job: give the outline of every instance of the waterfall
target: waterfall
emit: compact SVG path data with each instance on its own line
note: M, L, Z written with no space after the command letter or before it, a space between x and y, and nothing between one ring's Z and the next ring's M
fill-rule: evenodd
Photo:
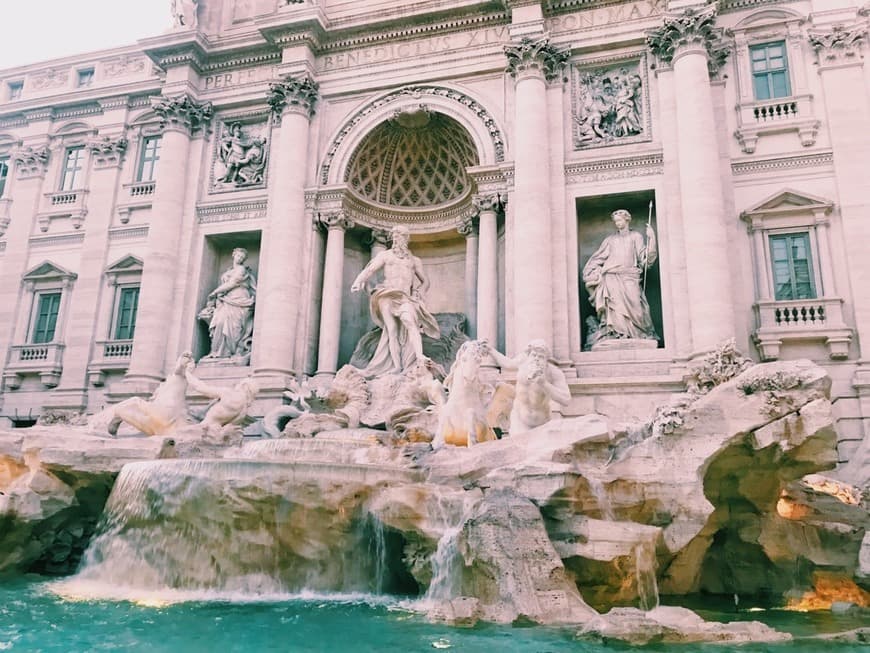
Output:
M464 493L460 496L452 495L439 495L430 507L429 519L433 527L438 529L441 533L436 549L431 558L432 578L423 600L430 606L459 596L461 592L462 553L459 548L462 530L477 502Z
M601 479L587 474L585 475L591 492L596 500L597 506L601 514L601 519L608 521L616 521L611 502Z
M645 611L649 611L659 606L659 598L656 573L657 562L655 552L655 545L653 541L638 544L634 550L636 570L636 577L640 608Z
M367 501L376 484L405 477L398 469L375 466L308 462L268 462L257 460L165 460L129 464L123 468L108 499L99 531L85 554L78 575L64 582L60 594L117 597L178 592L272 596L297 592L364 594L383 591L390 574L387 541L382 524L367 514Z

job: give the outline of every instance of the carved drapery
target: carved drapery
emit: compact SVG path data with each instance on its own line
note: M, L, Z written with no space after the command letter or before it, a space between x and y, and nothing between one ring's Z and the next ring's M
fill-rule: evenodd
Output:
M267 95L267 101L271 108L277 121L286 111L296 111L310 119L314 114L317 101L319 97L319 85L309 75L295 77L287 76L280 81L270 83Z
M88 147L91 153L94 166L98 169L119 166L123 160L124 155L129 145L127 138L123 136L116 138L112 138L107 136L89 142Z
M647 33L647 44L651 51L665 64L671 64L679 49L690 46L703 46L707 53L708 67L711 76L716 75L725 63L730 51L729 46L722 39L723 30L716 27L717 10L713 4L702 9L690 8L680 15L665 17L663 25Z
M819 65L858 61L861 57L861 50L867 41L868 31L867 23L848 26L837 25L829 30L813 30L808 33L810 43L816 53Z
M524 38L517 42L504 47L508 61L507 72L516 78L525 74L535 74L540 72L549 83L561 78L570 55L569 51L560 49L550 44L547 37L538 39Z
M211 102L198 102L185 93L170 97L160 96L152 99L152 109L159 115L162 130L174 129L183 131L190 134L208 125L213 115L213 106Z

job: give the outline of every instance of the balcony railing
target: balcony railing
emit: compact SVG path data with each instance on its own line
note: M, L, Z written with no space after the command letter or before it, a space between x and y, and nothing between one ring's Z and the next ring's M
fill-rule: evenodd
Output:
M778 358L780 346L785 342L793 341L824 341L833 360L847 358L853 330L846 326L843 315L843 300L835 297L813 299L780 301L771 300L759 302L755 305L758 325L755 335L755 339L764 360L774 360Z
M80 189L46 193L42 208L37 215L37 222L42 233L48 231L50 224L52 220L69 218L71 225L74 229L80 229L86 214L86 197L89 191Z
M797 132L802 146L809 147L815 143L820 123L814 116L811 95L806 94L771 100L746 102L737 105L738 128L735 135L745 153L752 154L755 150L759 138L767 134L783 133L792 131Z
M64 345L60 343L46 343L42 344L31 344L15 345L11 347L10 360L4 372L4 380L6 387L13 389L19 386L21 377L26 374L38 374L43 384L48 387L53 387L58 384L62 370Z
M101 347L104 358L113 360L122 359L127 359L131 356L133 344L133 340L113 340L111 341L103 341L98 343Z
M135 198L146 197L151 195L155 192L156 182L152 180L150 181L138 181L128 184L124 184L124 188L126 188L130 197Z
M105 383L107 372L125 371L129 366L133 345L133 340L107 340L95 342L96 348L94 356L88 367L88 376L92 385L101 386Z

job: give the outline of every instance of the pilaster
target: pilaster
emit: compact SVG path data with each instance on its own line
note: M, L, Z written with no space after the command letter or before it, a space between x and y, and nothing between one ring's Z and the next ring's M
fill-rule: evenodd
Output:
M345 234L354 224L343 211L335 212L318 216L319 221L327 231L327 240L324 267L320 328L318 350L318 363L317 376L333 377L337 369L339 352L343 290L344 252L344 244Z

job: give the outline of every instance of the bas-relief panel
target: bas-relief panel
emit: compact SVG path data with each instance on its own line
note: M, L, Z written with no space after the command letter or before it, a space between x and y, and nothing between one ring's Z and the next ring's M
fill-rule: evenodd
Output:
M573 143L575 149L585 149L642 142L651 140L647 75L644 56L636 56L606 63L578 62L572 66L572 105Z
M270 128L269 122L265 120L258 122L247 122L227 118L218 125L219 136L216 140L209 184L209 193L215 193L246 189L265 188L266 182Z

